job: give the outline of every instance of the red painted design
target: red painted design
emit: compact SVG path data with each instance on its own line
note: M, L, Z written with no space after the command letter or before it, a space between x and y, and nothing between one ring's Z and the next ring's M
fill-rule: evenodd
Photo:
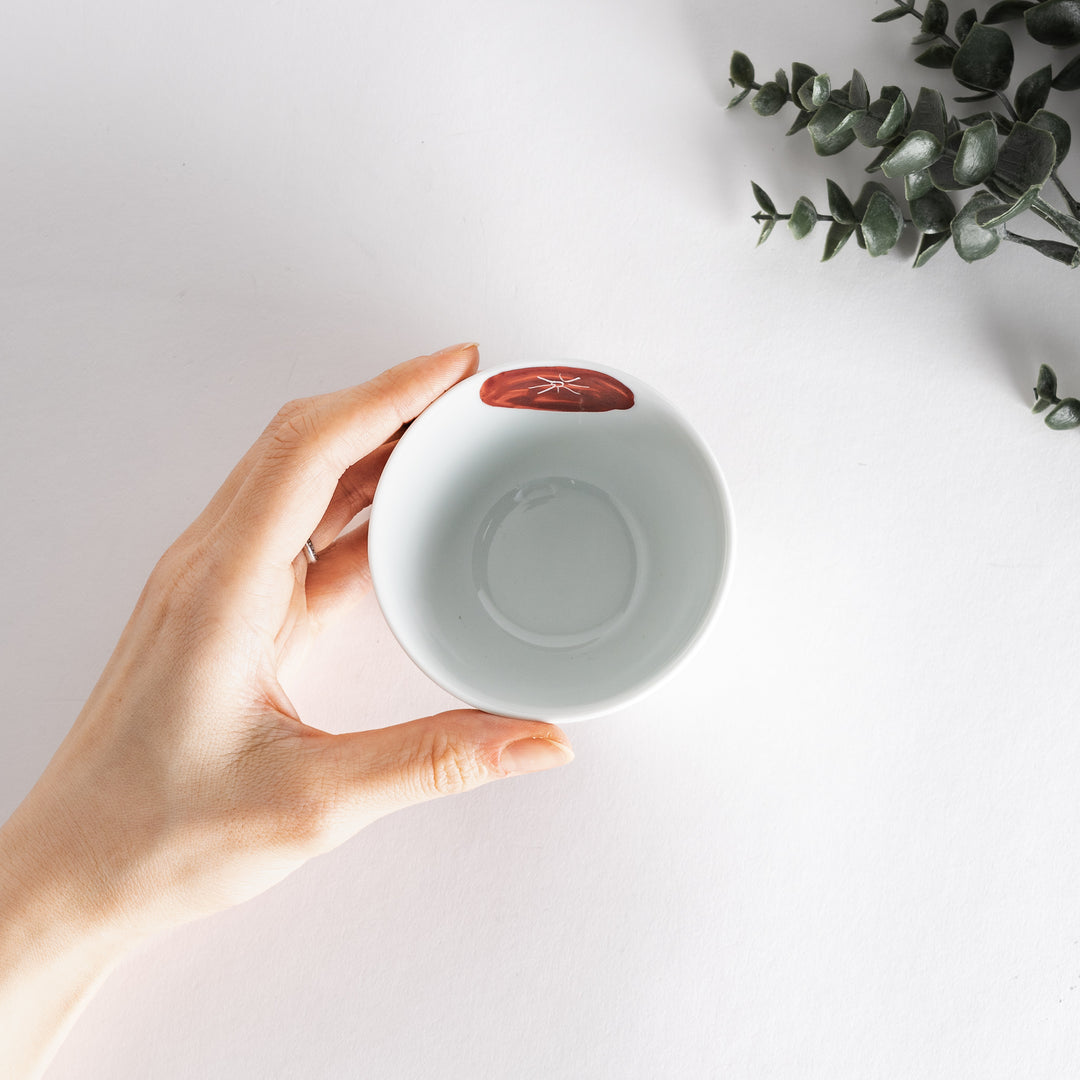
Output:
M598 412L630 409L634 403L633 391L612 376L594 370L571 367L531 367L502 372L488 378L481 386L480 394L482 402L496 407L565 412Z

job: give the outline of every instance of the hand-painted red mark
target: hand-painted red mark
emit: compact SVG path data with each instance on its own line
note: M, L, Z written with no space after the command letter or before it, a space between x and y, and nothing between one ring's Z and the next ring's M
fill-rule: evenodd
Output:
M594 370L569 367L531 367L502 372L488 378L481 386L480 394L482 402L495 407L567 412L596 412L630 409L634 403L633 391L612 376Z

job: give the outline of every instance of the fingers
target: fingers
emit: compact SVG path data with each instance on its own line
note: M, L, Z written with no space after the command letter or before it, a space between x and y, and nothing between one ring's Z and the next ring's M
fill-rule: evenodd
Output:
M335 736L329 744L330 765L339 792L346 805L362 815L366 822L404 807L450 794L462 793L499 778L547 769L569 763L575 756L562 730L548 723L495 716L472 710L457 710L382 729Z
M313 544L321 559L322 553L342 532L359 512L370 506L383 469L397 443L395 439L384 444L345 471L340 478L330 503L322 519L311 534Z
M330 546L319 552L318 561L307 567L305 585L307 612L315 633L319 633L353 607L368 594L371 584L371 578L368 560L368 523L365 521L354 529L334 541Z
M331 506L343 474L386 441L453 384L475 372L478 365L478 348L470 343L399 364L365 384L331 394L295 401L284 407L250 453L249 467L228 503L217 526L226 536L226 549L241 559L286 566L292 563ZM354 495L344 494L344 507L367 490L361 483Z

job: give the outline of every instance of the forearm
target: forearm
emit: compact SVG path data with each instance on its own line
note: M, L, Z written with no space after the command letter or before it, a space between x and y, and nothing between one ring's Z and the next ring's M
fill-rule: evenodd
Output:
M17 1080L41 1075L85 1003L124 954L134 945L134 939L105 917L67 862L51 849L48 825L33 816L33 795L0 830L0 1076Z

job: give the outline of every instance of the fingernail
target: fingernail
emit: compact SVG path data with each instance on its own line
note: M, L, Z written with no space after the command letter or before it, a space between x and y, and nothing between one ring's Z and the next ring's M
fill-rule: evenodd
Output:
M500 766L506 775L512 775L539 771L567 764L574 759L573 751L566 745L547 738L538 736L526 738L510 743L503 749L500 759Z
M478 349L478 343L472 342L467 342L444 348L432 354L432 358L443 358L452 356L470 349Z

